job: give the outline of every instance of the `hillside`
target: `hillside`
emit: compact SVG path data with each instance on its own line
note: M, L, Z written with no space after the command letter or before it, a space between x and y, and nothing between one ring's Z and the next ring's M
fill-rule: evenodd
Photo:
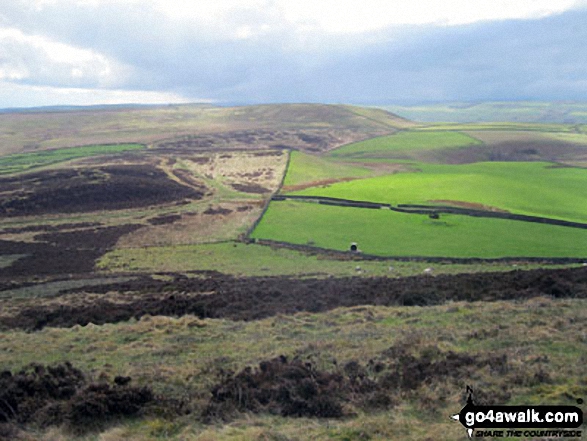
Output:
M571 125L524 123L416 124L381 109L346 106L297 104L222 108L210 106L72 108L0 113L0 440L118 441L303 440L467 440L463 427L448 418L463 407L468 386L473 388L478 404L574 404L587 394L584 363L587 284L587 135Z
M479 122L527 122L534 123L587 124L587 104L582 102L564 102L515 101L511 102L458 102L400 106L396 105L383 106L382 108L419 122L458 122L462 123Z
M219 107L194 105L161 106L126 108L117 107L69 109L62 111L13 112L0 114L0 155L93 144L104 144L129 142L151 144L164 139L190 135L215 134L233 131L273 130L277 131L298 130L308 131L319 142L326 138L328 148L343 144L393 132L397 129L412 125L409 121L383 110L373 109L359 110L351 106L343 106L312 104L286 104L236 107Z

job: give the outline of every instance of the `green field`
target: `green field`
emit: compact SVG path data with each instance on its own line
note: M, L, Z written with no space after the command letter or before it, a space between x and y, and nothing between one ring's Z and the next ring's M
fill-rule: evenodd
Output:
M356 242L364 253L385 256L410 256L499 258L504 257L587 257L587 231L579 229L506 220L478 218L443 214L439 220L430 220L428 216L399 213L388 210L377 210L328 206L311 203L285 201L273 202L259 225L253 233L253 238L274 240L338 250L347 250L352 242Z
M347 145L339 148L330 152L329 156L336 158L357 160L362 159L374 158L383 159L418 159L418 155L431 150L436 150L448 148L455 148L481 144L481 142L472 137L462 133L445 131L446 132L426 132L404 131L389 136L381 137Z
M198 270L218 271L222 273L237 276L276 276L281 275L304 276L343 276L358 275L367 276L402 277L419 275L429 266L429 262L375 261L338 260L336 256L312 255L295 250L252 244L224 242L216 243L176 246L144 247L112 250L98 261L98 269L113 272L143 272L147 271L166 272ZM447 274L508 271L513 269L511 264L501 263L439 264L435 265L435 274ZM519 269L533 269L541 266L537 264L521 263L514 268Z
M23 172L35 168L81 158L113 154L134 150L142 149L147 146L140 144L114 144L110 145L92 145L76 147L49 150L4 156L0 157L0 174L6 174Z
M328 180L335 180L353 177L367 177L372 176L373 171L366 167L338 162L329 158L319 156L311 155L296 151L291 152L289 167L284 182L285 187L298 185Z
M584 132L583 126L574 126L563 124L520 123L510 122L500 122L460 123L448 122L446 123L436 123L429 125L421 125L412 129L418 131L468 131L473 130L488 131L503 130L516 132L517 131L531 131L549 133L562 133L573 132L577 130Z
M587 222L587 170L579 168L557 168L548 163L532 162L512 162L506 163L493 162L457 165L418 164L419 173L405 173L334 184L326 188L308 188L295 194L326 196L340 198L396 204L429 204L433 201L454 201L474 203L522 214L549 217L580 222Z

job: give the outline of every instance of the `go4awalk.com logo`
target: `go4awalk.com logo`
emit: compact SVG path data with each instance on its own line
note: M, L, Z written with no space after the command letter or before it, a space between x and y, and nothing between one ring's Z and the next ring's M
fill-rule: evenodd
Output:
M472 390L468 387L468 397L466 406L457 414L451 416L452 420L459 421L465 428L470 438L475 437L546 437L557 438L570 437L579 438L583 435L581 430L576 430L583 424L583 415L582 410L575 406L479 406L474 404L472 397ZM582 399L577 401L582 404Z

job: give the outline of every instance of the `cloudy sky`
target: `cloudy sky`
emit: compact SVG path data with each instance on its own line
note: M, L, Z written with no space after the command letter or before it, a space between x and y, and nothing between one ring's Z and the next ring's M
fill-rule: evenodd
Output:
M587 100L587 0L142 0L0 0L0 108L65 104L201 102L229 103L312 102L370 104L405 104L442 101L513 100Z

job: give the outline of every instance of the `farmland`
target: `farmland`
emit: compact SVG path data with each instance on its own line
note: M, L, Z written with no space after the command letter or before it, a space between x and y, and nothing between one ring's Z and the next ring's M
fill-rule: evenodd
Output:
M379 159L408 159L417 160L419 156L428 153L449 148L454 148L465 147L480 144L482 142L474 138L458 132L419 132L415 131L409 132L404 131L387 137L376 138L358 143L346 145L331 152L331 156L338 158L366 159L370 158Z
M587 394L584 363L587 284L587 192L587 140L579 125L519 122L419 124L379 109L348 106L294 104L237 107L183 106L59 110L0 114L0 439L69 441L174 440L378 440L467 439L463 427L447 418L464 406L466 386L473 387L478 404L574 404ZM348 200L383 204L375 209L348 205ZM348 252L351 243L357 243L359 252Z
M465 216L441 215L440 220L432 220L426 215L416 215L383 210L338 207L288 201L284 202L274 202L258 228L253 232L253 237L262 238L339 250L347 250L352 242L358 243L361 251L367 254L398 257L406 256L490 258L513 257L587 257L585 230L497 219L485 219Z
M264 218L252 235L256 238L341 250L348 249L350 243L359 242L363 253L385 256L483 257L488 258L513 257L585 257L586 236L584 231L543 225L527 225L514 220L483 219L483 212L499 213L530 216L585 224L587 220L586 204L587 172L580 165L587 153L586 141L581 134L519 132L507 132L500 130L456 132L410 130L344 146L326 153L320 160L331 161L332 167L340 172L337 179L326 180L310 179L314 166L295 157L290 161L286 182L296 182L298 186L283 186L282 194L386 204L395 207L429 207L430 214L445 207L453 207L457 210L474 210L475 219L456 212L441 215L441 219L429 219L423 212L419 215L357 208L351 209L319 204L300 201L290 202L273 202ZM358 166L374 168L371 177L361 177ZM378 176L376 170L387 170ZM356 169L344 170L351 165Z
M583 222L587 221L587 206L582 203L585 198L584 188L587 183L587 170L578 168L553 167L550 163L532 162L489 162L463 165L439 165L423 164L413 165L418 171L411 173L403 173L349 182L332 184L327 188L310 188L294 193L301 195L315 195L396 204L432 204L442 201L466 204L478 204L491 208L524 214L539 215ZM535 189L547 182L549 184L538 193Z

